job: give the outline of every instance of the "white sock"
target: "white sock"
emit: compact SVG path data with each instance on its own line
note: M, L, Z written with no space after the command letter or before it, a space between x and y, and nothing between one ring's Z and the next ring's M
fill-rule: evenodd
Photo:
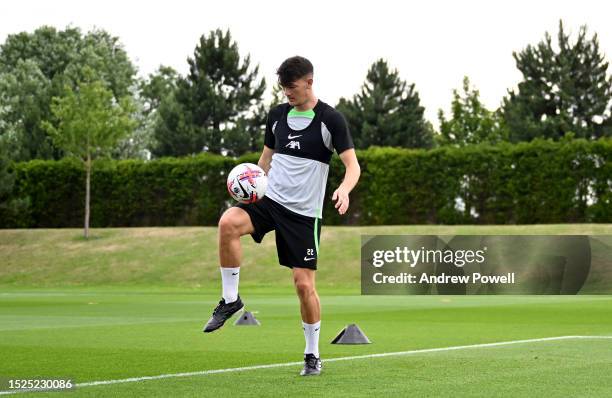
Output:
M306 354L311 353L315 355L315 357L319 358L319 342L320 328L321 320L313 324L308 324L302 321L306 344L304 353Z
M230 303L236 301L238 297L238 293L239 275L240 267L229 268L225 267L220 267L221 271L222 279L222 296L226 303Z

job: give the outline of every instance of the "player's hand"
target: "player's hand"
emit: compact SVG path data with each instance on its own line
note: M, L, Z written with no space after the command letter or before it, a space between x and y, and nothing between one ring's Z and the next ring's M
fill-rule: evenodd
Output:
M333 201L337 201L334 208L338 209L339 214L342 215L346 212L349 206L349 197L347 193L341 186L334 191L332 198Z

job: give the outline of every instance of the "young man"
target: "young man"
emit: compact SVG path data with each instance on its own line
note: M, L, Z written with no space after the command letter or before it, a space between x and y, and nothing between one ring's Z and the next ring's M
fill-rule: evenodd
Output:
M338 153L345 167L344 180L331 196L340 215L344 214L349 206L349 194L359 180L360 170L353 144L345 119L338 111L315 97L313 90L313 66L306 58L295 56L284 61L277 71L280 83L289 102L275 107L268 114L263 151L257 164L267 173L269 180L265 196L257 202L250 204L239 204L227 210L219 220L219 250L223 291L223 297L203 331L211 332L221 327L232 315L243 307L238 291L241 254L240 237L250 233L256 242L260 243L267 232L275 230L277 251L280 264L292 269L294 282L299 299L305 339L304 367L300 375L318 375L322 369L318 346L320 327L320 303L315 287L315 273L319 251L322 210L330 160L334 150Z

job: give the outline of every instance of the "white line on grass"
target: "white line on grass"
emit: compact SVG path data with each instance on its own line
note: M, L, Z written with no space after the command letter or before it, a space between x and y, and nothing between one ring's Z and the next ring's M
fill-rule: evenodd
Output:
M581 339L612 339L612 336L557 336L555 337L550 337L529 339L477 344L445 347L393 352L370 354L324 359L324 362L331 362L371 358L420 354L425 353L448 351L476 348L484 348L526 343L562 340ZM221 369L217 369L150 376L136 377L123 379L96 381L75 384L75 387L84 387L126 383L172 378L187 377L223 373L246 371L282 367L302 365L302 361L297 362L291 362L241 367ZM18 391L0 391L0 395L14 394L14 393L30 391L41 391L39 390L22 390Z

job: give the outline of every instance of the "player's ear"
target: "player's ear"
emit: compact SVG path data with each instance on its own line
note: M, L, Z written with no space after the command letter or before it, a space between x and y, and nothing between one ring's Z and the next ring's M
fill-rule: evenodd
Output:
M309 74L306 79L307 87L309 89L311 89L313 84L313 75L311 74Z

